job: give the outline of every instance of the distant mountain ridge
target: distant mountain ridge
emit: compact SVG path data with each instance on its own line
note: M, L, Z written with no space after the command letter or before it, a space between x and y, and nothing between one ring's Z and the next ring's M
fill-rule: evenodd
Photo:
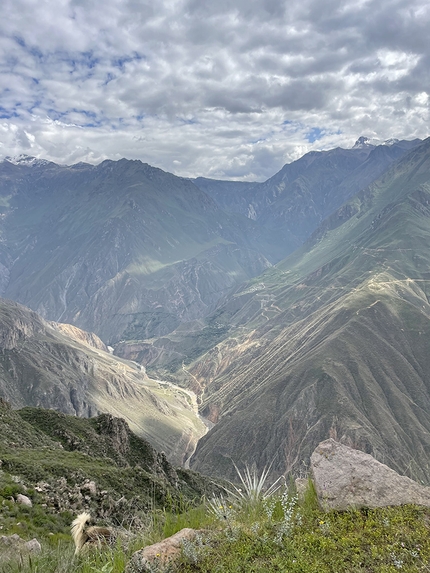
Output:
M115 345L121 340L139 340L167 334L183 323L207 316L220 300L242 282L258 275L302 244L326 216L378 175L392 162L417 144L418 140L379 146L366 145L364 149L337 149L326 152L313 152L288 165L265 183L245 184L197 179L194 183L135 160L105 161L95 166L83 163L65 167L26 155L0 161L0 295L25 304L47 319L69 323L96 334L107 344Z
M26 160L15 163L0 162L0 209L2 220L2 237L0 245L0 284L3 296L27 305L49 320L67 322L96 333L107 343L117 342L121 338L142 338L170 331L182 321L200 317L211 310L219 298L239 282L262 272L270 263L262 252L268 248L255 223L247 219L225 213L206 195L190 182L136 161L106 161L97 166L79 164L69 167Z
M421 140L406 141L392 140L387 144L376 145L368 138L360 137L351 149L338 148L327 151L307 153L299 159L286 165L276 174L264 183L242 184L230 182L214 181L202 178L194 180L197 185L209 195L222 207L244 215L257 221L264 227L275 229L282 235L285 245L279 260L289 254L304 242L323 220L350 198L382 174L392 162L397 160L421 143Z

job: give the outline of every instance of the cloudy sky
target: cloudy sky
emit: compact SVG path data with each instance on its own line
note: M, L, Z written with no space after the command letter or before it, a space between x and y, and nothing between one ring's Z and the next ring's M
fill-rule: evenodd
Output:
M251 180L265 180L290 161L313 149L351 146L360 135L382 139L428 137L430 78L430 3L426 0L12 0L2 0L0 11L0 157L23 153L70 164L82 161L93 162L124 157L138 159L179 175Z

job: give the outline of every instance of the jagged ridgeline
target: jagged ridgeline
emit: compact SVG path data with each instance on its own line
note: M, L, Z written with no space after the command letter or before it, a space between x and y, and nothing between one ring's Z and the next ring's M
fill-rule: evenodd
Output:
M105 414L89 419L84 419L38 408L11 409L8 403L0 399L0 448L1 472L18 476L18 482L31 489L39 499L47 504L48 510L78 512L89 508L94 515L120 522L137 515L139 511L164 507L180 508L181 503L198 503L204 495L210 495L218 490L217 485L211 480L191 471L173 467L162 453L157 452L148 442L132 433L124 420Z

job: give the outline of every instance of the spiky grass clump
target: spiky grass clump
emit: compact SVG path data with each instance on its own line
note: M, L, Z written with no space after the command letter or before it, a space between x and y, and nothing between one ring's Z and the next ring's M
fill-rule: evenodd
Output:
M278 491L282 484L283 475L281 476L273 483L268 488L266 484L270 470L270 465L268 468L264 468L259 476L255 467L251 470L247 465L241 473L238 467L234 464L238 476L243 487L238 487L232 483L231 485L233 489L227 489L228 493L237 501L242 504L258 504L264 499L271 497Z
M208 508L213 517L217 520L226 523L231 530L232 523L238 519L243 522L255 520L264 510L268 501L274 499L274 495L281 487L283 483L283 475L268 487L267 482L269 476L270 468L266 468L259 474L254 466L251 470L248 465L242 471L234 464L240 483L237 485L230 482L228 487L225 487L225 496L213 496L208 503Z

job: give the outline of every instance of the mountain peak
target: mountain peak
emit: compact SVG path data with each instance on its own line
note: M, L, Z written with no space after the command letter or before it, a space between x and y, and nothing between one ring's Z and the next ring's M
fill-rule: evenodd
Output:
M395 138L391 138L384 141L380 140L376 138L369 138L365 136L360 136L354 144L353 149L373 147L382 145L386 145L390 146L395 144L399 142L399 140Z
M379 140L371 139L365 136L360 136L355 143L353 147L353 149L361 148L365 148L370 146L374 146L382 143Z
M43 159L39 159L35 157L24 154L22 154L12 157L8 156L3 159L15 165L37 166L41 166L46 165L50 163L50 161Z

